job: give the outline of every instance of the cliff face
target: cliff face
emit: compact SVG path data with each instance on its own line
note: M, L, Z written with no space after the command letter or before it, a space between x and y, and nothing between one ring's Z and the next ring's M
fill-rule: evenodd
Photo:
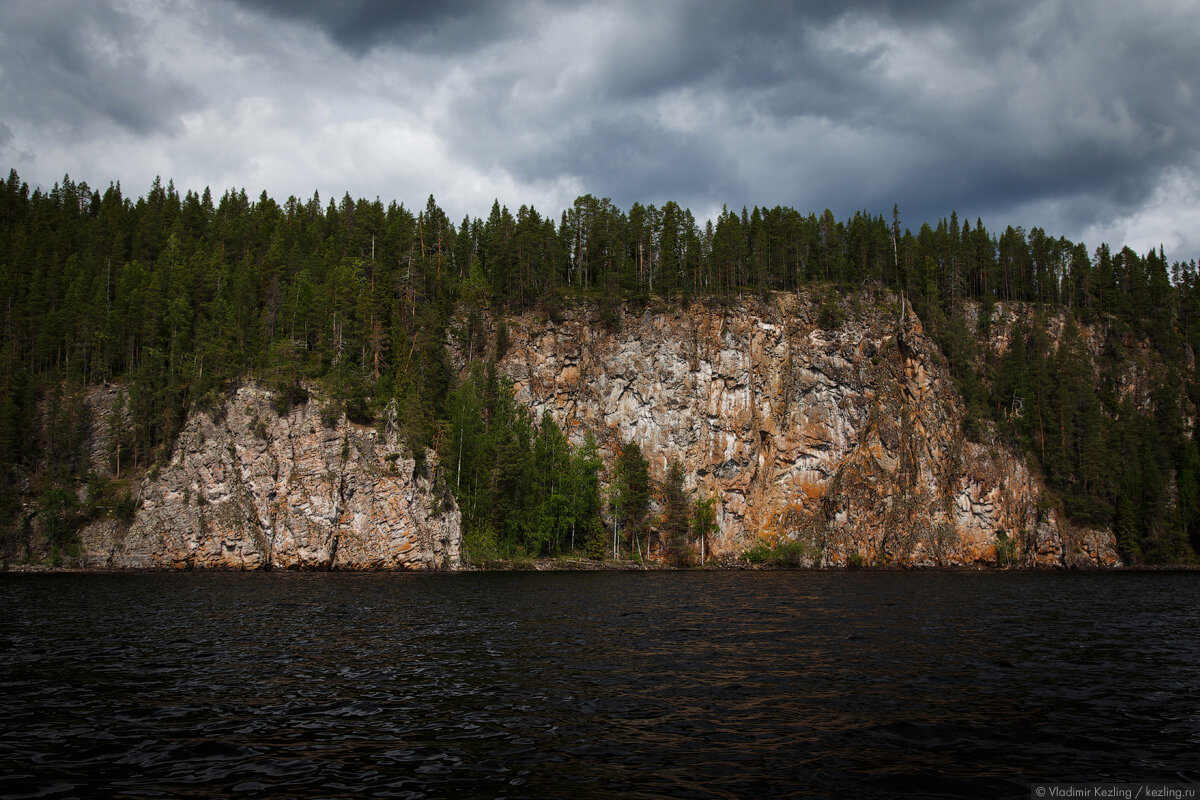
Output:
M403 457L394 436L348 423L344 418L323 422L316 403L305 403L280 416L272 409L271 393L253 385L240 388L215 415L198 411L190 416L168 464L145 480L141 488L142 505L128 528L112 520L94 524L81 531L86 566L261 569L410 569L458 567L461 559L460 516L452 498L434 493L428 478L414 473L414 461Z
M517 397L538 416L547 409L577 443L588 429L598 433L609 466L622 441L637 439L660 481L670 458L680 458L694 494L717 497L720 532L709 540L710 553L738 553L759 543L800 542L810 564L839 565L853 559L900 566L1017 563L1029 566L1104 566L1119 563L1111 533L1075 530L1059 518L1022 459L1002 445L970 443L962 434L963 409L942 357L911 314L901 315L898 302L863 294L837 307L846 320L832 325L828 302L791 295L626 314L609 330L586 309L567 310L556 323L534 312L508 321L509 346L499 368L514 380ZM240 388L217 412L191 414L168 463L142 481L140 507L129 526L108 519L82 530L86 566L117 567L344 569L453 568L461 564L460 516L450 495L435 491L391 433L322 418L315 401L277 415L270 392L251 384ZM93 470L109 469L112 391L91 397Z
M546 409L577 442L588 429L600 433L608 464L623 440L636 439L660 480L670 458L680 457L694 492L718 497L720 532L709 544L714 553L740 551L762 540L805 542L813 564L841 564L856 556L868 564L960 565L1006 561L1028 565L1113 565L1119 561L1110 533L1072 530L1058 519L1024 462L1004 446L969 443L962 434L963 407L942 358L912 314L901 317L898 302L880 303L865 293L851 302L850 318L838 325L819 325L820 303L791 295L624 315L614 332L590 320L587 311L567 311L557 324L531 312L508 323L509 347L499 367L515 381L517 397L538 416Z

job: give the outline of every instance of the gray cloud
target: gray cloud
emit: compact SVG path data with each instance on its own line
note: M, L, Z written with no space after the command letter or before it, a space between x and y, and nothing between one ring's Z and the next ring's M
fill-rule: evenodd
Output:
M198 102L199 93L171 77L160 62L171 54L158 52L157 58L150 58L155 43L147 39L139 20L128 11L101 3L78 4L59 1L7 4L0 8L0 90L5 113L46 127L63 126L77 131L103 120L140 135L178 126L178 115Z
M473 0L443 0L439 3L420 0L403 0L396 2L380 2L376 0L347 0L338 4L322 0L234 0L248 10L266 13L278 19L297 21L312 25L343 47L357 53L379 46L388 45L453 52L470 51L483 44L506 36L519 26L511 5Z
M1066 235L1168 236L1182 258L1200 253L1200 231L1188 222L1200 183L1200 52L1189 39L1200 26L1200 11L1187 4L1036 3L862 0L858 2L574 3L417 2L234 0L221 4L176 0L165 14L146 0L111 0L68 7L16 0L0 7L0 115L11 127L10 143L39 142L37 168L60 177L66 160L92 182L142 177L93 173L109 163L141 165L183 180L255 182L275 194L350 193L415 203L432 191L454 216L485 214L493 195L512 205L533 201L552 214L582 191L609 197L621 205L674 199L697 210L784 203L808 211L888 213L896 201L910 226L958 211L964 219L982 215L989 226L1039 225ZM58 129L92 130L99 123L111 132L84 148Z
M709 198L746 191L744 187L734 187L734 166L714 141L691 133L668 130L649 122L642 116L631 114L593 120L583 129L568 134L513 159L512 167L517 177L529 181L548 180L561 173L574 173L588 176L585 189L594 195L616 198L626 207L633 202L662 203L669 199L707 204ZM673 183L678 191L674 195L668 189ZM688 176L685 184L678 179L681 175Z

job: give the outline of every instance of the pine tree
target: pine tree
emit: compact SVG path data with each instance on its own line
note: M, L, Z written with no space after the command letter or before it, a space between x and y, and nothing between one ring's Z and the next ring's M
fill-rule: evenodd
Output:
M646 532L652 490L648 464L642 453L640 446L631 439L623 445L614 470L613 493L610 503L613 516L617 523L614 542L619 541L622 534L628 541L632 553L640 550L640 535ZM620 556L614 544L614 557Z
M663 487L663 527L668 552L676 566L686 566L693 562L695 555L688 540L691 509L689 499L684 487L684 470L678 458L669 461L666 478Z
M602 466L598 445L594 435L589 431L585 436L583 443L571 453L568 477L569 487L570 551L575 552L577 544L577 533L582 532L590 541L597 532L603 535L600 519L601 507L601 497L599 476Z
M692 510L691 523L691 533L694 540L698 543L700 563L703 567L707 558L709 537L720 532L716 520L716 497L709 497L696 500Z

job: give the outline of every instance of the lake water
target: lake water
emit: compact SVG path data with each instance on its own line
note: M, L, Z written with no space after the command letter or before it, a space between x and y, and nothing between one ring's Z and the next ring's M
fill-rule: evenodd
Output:
M659 572L651 573L331 574L0 574L0 797L715 797L1027 797L1034 781L1200 781L1200 573Z

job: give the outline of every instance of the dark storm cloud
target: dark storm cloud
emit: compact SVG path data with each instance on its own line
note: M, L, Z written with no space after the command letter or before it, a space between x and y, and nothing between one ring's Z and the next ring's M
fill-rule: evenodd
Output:
M600 197L610 197L627 207L632 202L662 202L668 199L687 200L742 194L746 188L732 185L734 166L714 143L699 135L663 129L637 116L617 116L592 121L585 128L514 159L512 169L527 181L548 180L562 173L576 173L591 176L585 191ZM670 196L663 187L680 184L680 175L687 175L687 195Z
M455 105L456 131L448 131L462 151L511 169L521 179L544 178L555 172L574 174L588 190L609 192L625 201L663 195L740 203L784 201L847 212L863 205L884 208L903 200L918 214L943 214L962 204L994 212L1030 202L1099 193L1117 210L1143 202L1153 190L1159 170L1196 151L1197 141L1185 121L1195 113L1194 101L1180 106L1177 89L1162 78L1200 73L1191 45L1161 29L1137 33L1078 16L1073 6L1010 7L999 4L842 2L799 4L655 4L627 7L624 27L597 54L575 96L511 107L514 86L528 75L511 69L481 75ZM827 143L809 136L775 148L777 183L745 180L737 165L768 154L739 153L738 127L780 131L804 121L821 120L877 133L876 147L898 149L908 161L874 174L860 172L862 161L830 161L821 155ZM977 96L939 99L926 93L942 82L952 89L958 75L914 75L905 82L887 73L889 60L909 57L926 30L940 35L929 47L949 47L982 84ZM681 133L657 125L653 102L679 90L722 100L722 111ZM879 41L846 41L838 25L875 24ZM441 17L404 22L437 30ZM713 190L745 191L746 197L711 197ZM1092 119L1071 120L1081 109L1066 101L1082 102ZM1063 69L1064 54L1082 59L1071 72ZM527 125L546 117L535 138L527 136ZM823 198L804 193L803 186L829 190ZM449 16L482 13L460 5ZM932 52L929 70L946 68ZM799 162L810 175L795 174Z
M1200 249L1200 232L1188 230L1200 197L1200 55L1192 40L1200 25L1200 9L1185 3L1022 3L874 0L814 2L443 2L232 0L224 2L121 0L75 4L13 0L0 6L0 116L11 129L5 152L35 147L71 155L80 132L108 124L125 132L97 150L120 157L157 140L159 164L202 180L262 181L271 192L342 191L414 202L434 191L453 213L484 214L495 194L508 204L568 205L576 191L610 197L620 205L674 199L703 214L727 205L786 204L807 211L889 213L894 202L913 227L951 213L995 225L1061 225L1066 236L1152 223L1194 251ZM50 135L66 125L75 138Z
M383 44L413 48L438 50L443 53L468 51L488 42L507 36L517 25L516 7L509 4L471 0L444 0L440 2L365 0L346 0L337 4L326 0L233 0L239 5L251 11L265 12L276 18L307 23L322 31L341 46L357 54Z
M0 87L6 112L46 126L65 126L76 131L105 120L138 135L176 127L180 113L198 102L198 93L170 77L146 55L153 43L143 40L139 20L123 10L98 3L41 2L36 4L13 3L0 8Z
M761 198L781 198L817 207L824 203L843 213L864 205L880 210L905 201L921 217L937 216L963 205L1009 216L1022 205L1056 200L1093 214L1101 207L1113 215L1130 211L1151 198L1167 168L1193 164L1200 145L1195 124L1200 54L1186 33L1195 29L1196 13L1183 12L1187 23L1168 14L1147 14L1134 25L1094 7L1081 15L1072 4L1029 6L875 3L754 8L743 16L724 7L705 19L689 16L660 19L661 28L639 34L640 39L670 43L640 62L627 58L611 68L608 86L614 103L684 85L729 98L734 114L711 122L713 131L738 126L737 115L754 118L756 127L785 131L791 123L819 119L875 133L878 147L895 149L907 162L863 175L856 160L826 159L827 142L803 138L773 154L805 163L806 182L785 162L776 169L781 182L759 181L754 184ZM899 78L888 71L890 61L926 57L929 72ZM712 183L702 172L679 174L674 190L692 196ZM878 40L844 41L837 34L840 25L878 31ZM970 75L939 74L948 64L937 49L946 48ZM954 83L971 79L981 84L975 96L954 96ZM804 185L823 187L829 193L820 198L789 187Z

